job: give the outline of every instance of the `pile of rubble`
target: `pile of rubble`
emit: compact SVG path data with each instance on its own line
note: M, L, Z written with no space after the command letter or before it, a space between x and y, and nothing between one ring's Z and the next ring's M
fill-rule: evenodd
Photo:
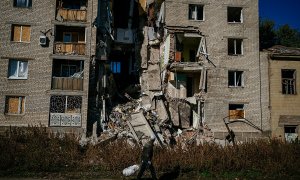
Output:
M162 147L171 146L178 144L182 145L195 143L198 144L206 142L214 142L213 134L210 130L207 125L203 125L196 129L192 127L186 128L181 128L175 125L174 124L168 114L166 106L169 102L166 100L162 100L162 98L154 99L150 102L145 103L147 98L132 99L128 94L124 95L130 100L126 103L116 105L112 110L107 119L106 126L107 127L101 135L99 139L101 143L109 141L109 142L117 139L126 138L128 143L141 145L144 144L147 139L154 133L157 139L156 144Z

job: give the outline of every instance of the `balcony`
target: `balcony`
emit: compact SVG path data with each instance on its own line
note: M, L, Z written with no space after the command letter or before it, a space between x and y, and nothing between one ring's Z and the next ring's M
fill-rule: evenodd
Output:
M85 10L69 9L59 8L57 11L56 20L61 21L73 21L86 22L87 18L87 11Z
M59 21L63 22L65 21L82 22L86 22L87 20L87 0L57 0L56 7L57 10L56 15L56 20Z
M80 96L57 95L56 95L50 97L50 111L49 126L60 127L80 127L82 124L82 118L81 114L82 104L82 97Z
M84 66L83 68L84 61L72 60L53 59L52 76L52 90L61 90L78 91L82 91L83 89L83 82Z
M71 55L85 55L85 50L86 44L84 43L68 42L55 42L54 45L54 54L58 54Z
M77 90L82 91L83 89L83 78L65 77L53 77L52 80L52 89L55 90Z
M85 40L86 34L85 27L81 27L65 26L58 25L54 27L56 29L54 45L54 54L73 55L85 55L86 53L85 49L86 47L86 38Z

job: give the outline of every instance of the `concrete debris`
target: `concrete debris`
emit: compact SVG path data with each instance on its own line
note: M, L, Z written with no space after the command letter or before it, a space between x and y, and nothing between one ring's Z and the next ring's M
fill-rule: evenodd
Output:
M108 143L118 139L127 139L127 143L132 146L141 145L146 142L152 135L156 136L155 144L164 147L178 144L185 148L185 144L197 144L214 141L213 135L209 128L206 126L199 130L195 129L187 122L190 114L185 112L191 112L185 108L190 109L190 104L176 101L167 102L160 92L157 97L155 95L153 99L155 107L149 103L150 101L143 100L143 97L149 97L145 95L138 99L134 99L128 95L126 97L128 98L128 102L124 104L117 104L108 116L108 129L102 133L97 143ZM174 119L169 117L169 113L165 104L175 103L180 104L178 109L181 113L182 117L176 119L180 119L180 123L174 123ZM89 140L83 141L82 139L82 144L85 144Z

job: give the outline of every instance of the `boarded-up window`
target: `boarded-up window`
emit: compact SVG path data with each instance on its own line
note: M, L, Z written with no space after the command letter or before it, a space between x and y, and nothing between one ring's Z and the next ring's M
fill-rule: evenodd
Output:
M244 108L244 104L229 104L229 119L243 119L245 116Z
M12 25L12 37L11 35L12 39L10 40L17 42L30 42L30 35L31 27L28 25Z
M6 97L5 112L7 114L24 114L25 112L25 96L8 96Z

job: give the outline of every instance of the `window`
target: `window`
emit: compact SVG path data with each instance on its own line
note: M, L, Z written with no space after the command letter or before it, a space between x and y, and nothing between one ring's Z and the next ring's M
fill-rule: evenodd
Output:
M32 0L14 0L14 7L21 7L28 8L32 6Z
M229 71L228 74L228 86L231 87L242 87L244 86L244 82L243 71Z
M25 96L6 96L5 109L5 113L8 114L24 114L25 112Z
M61 71L61 77L70 77L76 73L77 71L78 73L77 67L76 65L64 64L62 64Z
M28 25L12 25L12 37L11 35L12 39L11 40L15 42L30 42L30 33L31 27Z
M233 23L242 23L243 21L242 8L240 7L228 7L227 10L227 18L228 22Z
M245 118L244 105L245 104L229 104L229 119L241 119Z
M294 125L290 125L288 126L284 126L284 132L286 141L291 143L293 142L297 142L298 135L297 131L297 127L296 125L292 126Z
M81 42L81 43L85 42L85 33L83 32L63 32L63 42Z
M204 9L203 7L205 6L201 5L190 4L189 7L189 20L202 20L203 22L204 18L204 13L203 9Z
M14 60L9 60L8 74L8 78L11 79L27 79L28 71L28 61Z
M282 86L282 94L296 94L296 70L290 69L283 69L281 70Z
M51 96L50 103L50 113L81 113L82 97L80 96Z
M121 62L111 62L110 67L111 71L114 73L121 73Z
M233 39L229 38L228 41L228 55L242 55L243 53L243 40L241 39Z

